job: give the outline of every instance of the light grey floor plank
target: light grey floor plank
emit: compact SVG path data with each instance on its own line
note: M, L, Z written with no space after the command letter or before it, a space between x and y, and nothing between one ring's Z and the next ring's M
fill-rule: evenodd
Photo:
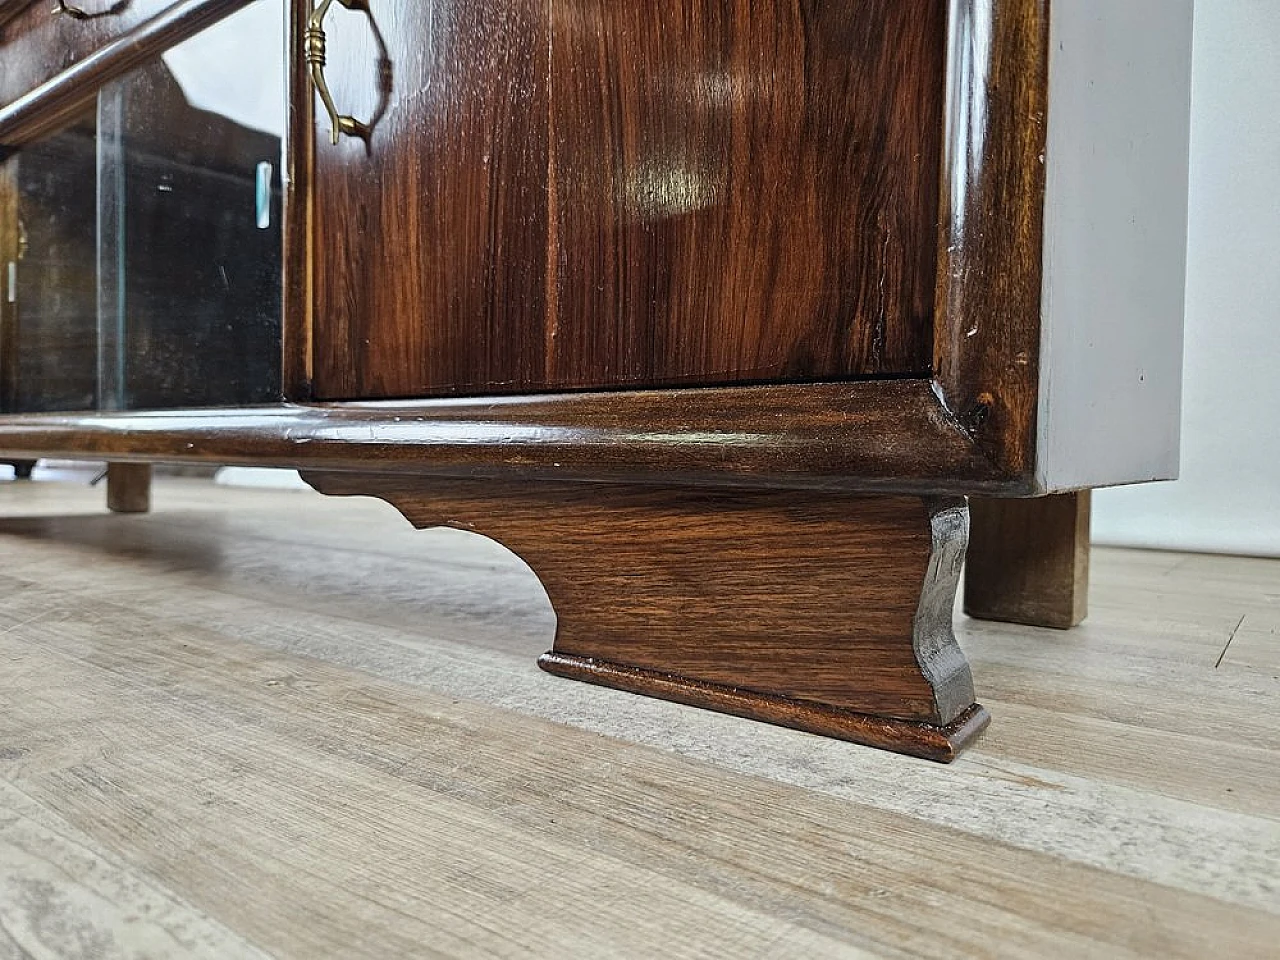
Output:
M1099 550L1094 614L1086 628L1067 634L961 621L962 639L997 720L988 737L954 766L944 767L549 677L532 660L549 643L555 619L532 573L502 548L457 532L415 532L382 504L293 493L217 489L196 481L159 481L152 516L104 517L97 492L41 483L0 486L0 852L0 891L16 891L0 909L0 952L60 941L32 937L41 889L53 918L83 900L85 924L62 942L114 944L103 956L447 956L1269 956L1280 939L1280 786L1277 782L1274 615L1280 603L1280 563ZM1240 657L1217 664L1224 623L1245 617Z

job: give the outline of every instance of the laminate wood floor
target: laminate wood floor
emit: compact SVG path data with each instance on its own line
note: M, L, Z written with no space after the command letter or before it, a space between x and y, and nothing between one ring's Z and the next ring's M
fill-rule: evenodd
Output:
M950 768L554 678L535 668L555 620L535 577L493 543L453 531L415 532L382 503L161 480L151 516L106 516L101 491L53 483L0 484L0 958L231 957L1065 957L1280 957L1280 562L1102 549L1095 556L1091 620L1068 633L958 620L993 727L975 749Z

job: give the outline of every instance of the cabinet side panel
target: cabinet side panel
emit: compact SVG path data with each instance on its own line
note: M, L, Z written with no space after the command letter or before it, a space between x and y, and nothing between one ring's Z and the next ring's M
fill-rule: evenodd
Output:
M1059 0L1051 6L1050 105L1048 141L1037 482L1047 492L1176 477L1178 466L1186 248L1193 0Z

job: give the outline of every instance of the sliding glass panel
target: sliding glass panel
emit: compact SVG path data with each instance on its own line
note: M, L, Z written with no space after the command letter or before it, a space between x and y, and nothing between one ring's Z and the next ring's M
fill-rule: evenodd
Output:
M50 138L27 147L8 162L7 171L15 186L16 202L7 204L6 215L16 219L17 249L9 251L3 336L0 342L0 362L5 410L15 412L88 409L97 405L97 374L96 169L95 113L91 110Z
M56 135L21 149L5 165L17 200L10 205L26 241L13 253L0 363L5 408L12 412L244 405L280 399L281 309L281 152L284 129L283 12L278 2L251 5L101 91L92 107Z

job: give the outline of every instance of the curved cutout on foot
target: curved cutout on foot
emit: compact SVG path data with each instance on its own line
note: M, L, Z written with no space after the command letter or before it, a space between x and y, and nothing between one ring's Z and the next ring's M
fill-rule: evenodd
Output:
M928 502L913 496L854 496L783 490L721 490L632 485L512 481L307 472L303 477L323 494L380 496L420 528L449 526L481 533L507 546L532 568L545 588L558 618L554 650L541 661L552 672L923 756L948 760L984 726L986 714L974 704L971 674L952 632L951 613L965 546L968 513L962 500Z

